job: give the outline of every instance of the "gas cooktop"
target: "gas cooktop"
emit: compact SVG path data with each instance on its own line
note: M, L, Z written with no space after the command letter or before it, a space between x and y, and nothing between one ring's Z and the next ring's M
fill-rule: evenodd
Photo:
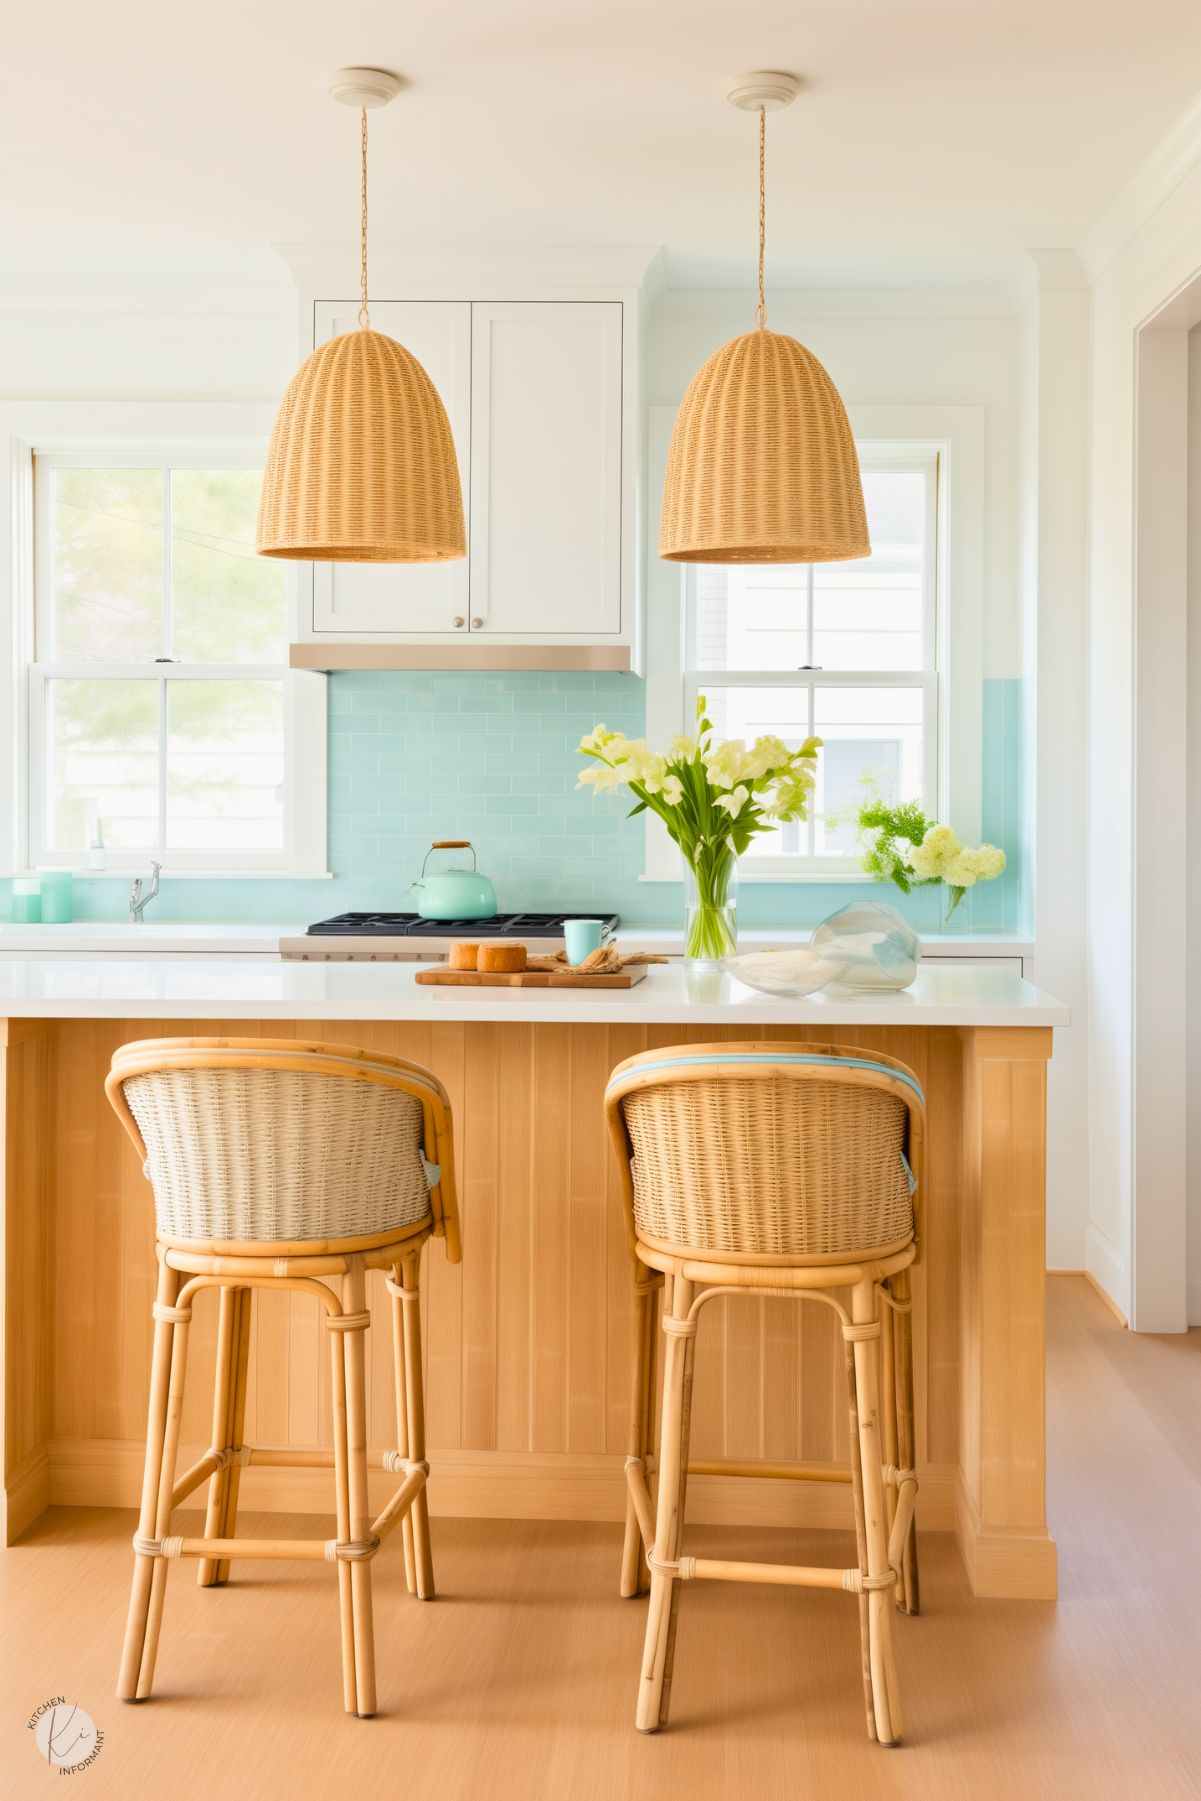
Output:
M603 942L609 938L620 923L617 914L507 913L483 919L432 920L413 913L373 912L349 912L311 925L303 937L280 940L280 955L291 960L391 960L418 957L447 947L453 940L504 937L521 938L532 951L545 952L561 948L566 918L601 918Z
M618 915L543 913L518 913L498 914L492 917L455 920L430 919L414 913L368 912L350 912L310 925L306 936L363 936L422 937L472 934L476 936L562 935L565 919L601 917L604 928L610 932L618 925Z

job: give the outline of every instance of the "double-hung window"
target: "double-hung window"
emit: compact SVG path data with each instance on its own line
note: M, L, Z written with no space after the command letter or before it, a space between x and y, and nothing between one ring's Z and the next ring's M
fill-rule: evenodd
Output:
M811 817L754 838L744 860L744 873L796 877L845 874L860 867L851 814L868 778L889 798L917 800L935 810L939 762L939 454L925 446L862 446L861 461L872 554L861 560L807 566L691 566L684 574L679 656L678 718L688 731L698 695L704 694L717 737L752 740L761 733L776 733L792 746L812 734L823 740ZM658 742L658 719L649 722Z
M323 685L288 670L288 577L283 564L254 555L254 528L262 462L250 455L208 448L197 454L54 453L34 458L34 651L29 687L28 846L32 865L80 865L97 834L104 840L110 868L142 867L153 856L170 871L320 873L324 854Z

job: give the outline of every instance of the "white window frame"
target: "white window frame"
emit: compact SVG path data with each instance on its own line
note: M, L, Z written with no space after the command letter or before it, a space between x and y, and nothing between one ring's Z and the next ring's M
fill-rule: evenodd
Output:
M922 459L937 468L937 482L932 493L935 558L926 595L923 625L934 648L933 667L908 672L830 671L763 673L720 672L743 686L921 686L925 691L924 804L928 811L951 821L965 838L975 841L980 831L983 603L984 412L978 407L852 407L848 409L857 445L876 467ZM651 407L649 423L650 518L647 591L647 741L654 747L691 728L695 696L717 672L691 669L688 602L695 577L694 568L657 559L658 507L675 407ZM867 881L856 858L777 855L742 859L741 879L754 882ZM647 813L645 881L679 881L679 852L660 821Z
M29 408L28 434L7 437L11 481L11 578L2 609L9 617L5 645L14 727L3 747L10 765L0 817L13 869L81 868L86 854L77 849L61 851L45 844L47 783L46 684L53 676L154 680L162 691L167 680L264 679L283 683L285 755L283 847L277 851L107 850L106 868L115 872L144 869L151 854L163 861L163 877L326 878L326 680L320 672L293 670L285 664L171 664L152 675L144 662L38 659L37 652L47 641L52 582L36 549L47 540L47 521L36 513L50 508L50 481L35 481L35 459L47 472L56 467L260 467L265 459L270 413L262 407L152 403L105 408L100 402L73 407L49 403ZM288 641L297 638L295 571L286 570ZM49 422L66 414L73 424L83 414L95 421L94 430L55 431ZM150 419L162 431L120 429ZM38 414L48 420L39 431Z

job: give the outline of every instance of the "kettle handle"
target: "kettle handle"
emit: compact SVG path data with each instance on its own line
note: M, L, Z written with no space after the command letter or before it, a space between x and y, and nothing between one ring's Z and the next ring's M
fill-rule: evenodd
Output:
M471 841L434 841L423 862L421 875L424 879L429 857L434 851L446 849L467 848L472 849L473 865L473 871L478 869L477 855Z

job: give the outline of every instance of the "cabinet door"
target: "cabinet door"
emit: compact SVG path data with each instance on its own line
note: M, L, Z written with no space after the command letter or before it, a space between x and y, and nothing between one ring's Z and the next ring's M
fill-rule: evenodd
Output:
M313 567L313 635L344 637L364 636L377 640L466 629L469 607L468 560L425 564L316 563ZM372 328L395 338L417 358L431 378L447 411L458 457L465 509L469 498L470 389L471 326L469 302L376 302L371 305ZM357 329L357 302L319 303L316 310L316 341Z
M621 555L622 303L473 303L472 312L471 630L487 635L534 636L549 642L619 634L621 627Z

